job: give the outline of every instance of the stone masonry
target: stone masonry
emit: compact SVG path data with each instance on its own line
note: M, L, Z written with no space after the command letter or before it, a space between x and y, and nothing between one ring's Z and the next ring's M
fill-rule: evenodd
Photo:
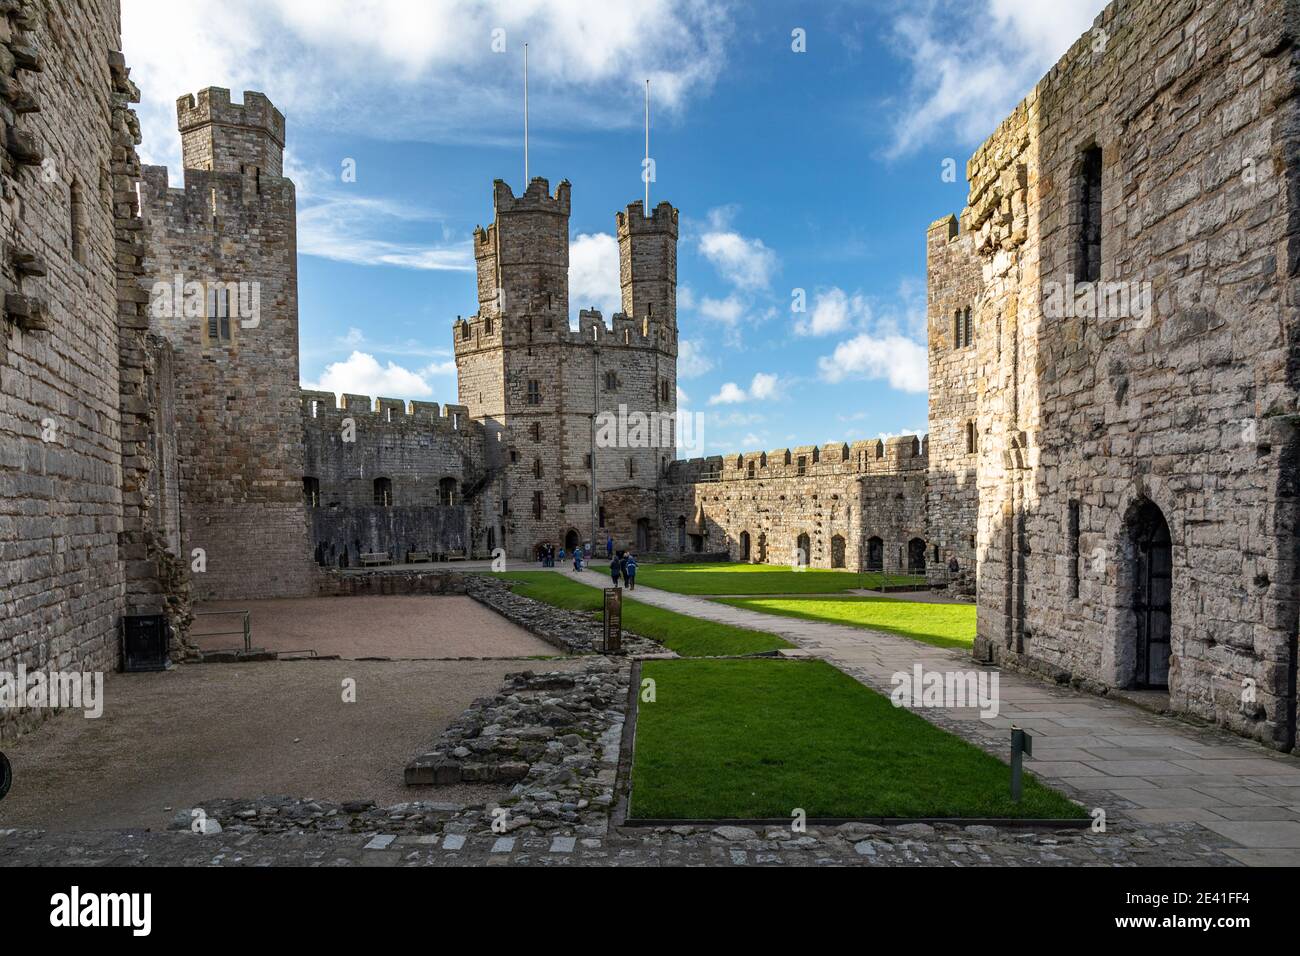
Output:
M933 557L926 545L926 507L927 443L913 435L896 438L814 446L675 462L661 496L660 520L669 549L679 553L727 552L736 561L864 570L913 570L922 574Z
M653 504L663 473L676 455L676 435L671 423L676 412L676 274L677 210L663 202L647 217L640 202L617 215L623 309L608 326L598 311L582 310L577 331L570 330L568 315L568 226L571 184L562 181L552 195L547 181L536 177L519 198L499 179L493 188L495 222L474 234L479 314L456 322L454 333L460 403L488 430L489 465L499 465L501 513L492 534L512 557L532 557L542 543L571 548L577 543L602 542L615 521L642 546L657 544ZM596 416L606 413L617 418L621 410L670 422L642 443L602 439Z
M0 0L0 111L5 133L0 159L0 299L0 609L0 669L106 670L117 666L119 617L126 612L164 613L180 624L188 618L187 598L166 547L178 516L163 505L175 466L168 462L172 423L164 396L169 369L166 346L148 337L140 285L142 228L135 200L139 130L129 104L138 98L121 53L118 3L107 0L21 2ZM23 731L45 715L20 709L0 712L0 735Z
M1297 275L1300 263L1296 5L1280 0L1115 0L968 162L969 200L959 222L940 221L929 234L932 425L931 517L940 539L949 542L972 508L978 510L979 608L977 656L1100 690L1167 686L1170 707L1286 750L1295 744L1297 629L1300 577L1297 565ZM972 342L953 340L953 314L972 309ZM961 437L968 421L975 422L977 444L968 454Z
M153 281L150 307L153 329L171 342L174 353L182 507L187 517L182 544L196 597L213 599L291 596L309 593L311 576L302 487L303 450L299 387L295 189L281 174L285 119L261 93L246 93L244 104L232 104L228 90L212 88L179 99L177 109L184 150L184 188L170 188L166 168L147 167L142 188L150 247L147 267Z

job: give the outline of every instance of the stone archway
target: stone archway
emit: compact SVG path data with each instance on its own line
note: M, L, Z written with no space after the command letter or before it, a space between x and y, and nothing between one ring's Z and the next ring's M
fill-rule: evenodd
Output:
M750 561L751 553L751 538L748 531L743 531L740 536L740 560L746 562Z
M882 571L884 568L884 540L877 536L871 536L867 542L867 555L866 570L871 571Z
M907 569L910 574L924 574L926 566L926 548L924 540L920 538L914 538L908 541L907 556Z
M811 541L810 536L806 533L802 533L797 536L796 547L795 562L797 566L806 567L810 566L811 554Z
M568 554L572 554L578 547L580 543L580 535L575 529L571 529L566 533L565 540L565 549Z
M841 569L846 567L846 543L844 537L839 535L834 535L831 540L831 564L832 568Z

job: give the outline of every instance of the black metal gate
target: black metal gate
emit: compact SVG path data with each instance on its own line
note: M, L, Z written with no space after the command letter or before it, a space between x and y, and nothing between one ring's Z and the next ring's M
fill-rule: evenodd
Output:
M1135 686L1144 689L1167 689L1171 643L1172 558L1170 533L1164 517L1155 505L1148 502L1139 514L1135 529L1137 560L1134 603L1137 620L1137 651Z

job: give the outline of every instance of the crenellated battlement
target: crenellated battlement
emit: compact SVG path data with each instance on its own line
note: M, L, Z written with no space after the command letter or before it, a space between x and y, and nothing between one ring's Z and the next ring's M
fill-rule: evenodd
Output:
M635 319L620 312L613 315L608 324L599 310L582 310L579 315L579 327L575 330L566 322L555 320L548 325L544 317L532 319L531 328L527 319L520 323L505 321L491 314L460 317L452 324L455 353L459 356L507 346L521 346L526 347L551 344L657 350L671 356L677 353L676 328L667 323L649 319Z
M230 90L211 87L177 98L178 125L181 135L185 169L236 173L254 170L264 175L278 177L283 174L282 161L286 130L285 117L263 93L246 90L243 103L232 103Z
M179 129L182 134L208 124L242 127L266 132L281 148L285 142L285 117L262 92L245 91L243 103L232 103L230 89L208 87L195 94L183 95L177 99L177 112Z
M378 425L409 425L432 426L435 432L459 433L472 438L483 438L487 435L484 426L470 418L467 408L461 405L447 404L441 407L435 402L413 401L384 397L374 397L345 393L340 397L333 392L302 389L299 393L304 423L310 426L313 421L334 427L345 418L354 418L360 426L364 422L367 427Z
M669 465L668 479L673 485L723 481L827 477L860 475L865 476L923 472L928 468L929 447L928 436L905 435L883 439L863 440L852 443L834 442L819 446L812 445L681 460Z
M493 181L493 202L495 215L525 212L539 212L568 217L571 209L571 184L566 178L557 185L554 194L550 193L549 181L543 177L533 177L520 197L516 197L508 183L500 178Z
M639 200L628 205L625 212L618 212L616 218L618 235L653 233L667 233L676 241L678 235L679 211L667 201L661 201L653 210L649 218L644 215L644 203Z

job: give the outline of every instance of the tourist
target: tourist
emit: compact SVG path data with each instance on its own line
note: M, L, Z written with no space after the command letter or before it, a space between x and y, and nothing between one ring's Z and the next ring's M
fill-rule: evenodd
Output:
M622 571L622 560L620 555L616 555L611 559L610 566L610 571L613 584L616 588L620 586L620 579Z
M573 555L574 570L580 573L583 569L583 552L581 548L576 548Z
M609 557L613 555L614 551L614 543L611 535L607 538L606 549L606 556Z
M624 568L623 572L625 582L629 590L635 590L635 580L637 569L637 563L634 554L629 552L624 562Z

